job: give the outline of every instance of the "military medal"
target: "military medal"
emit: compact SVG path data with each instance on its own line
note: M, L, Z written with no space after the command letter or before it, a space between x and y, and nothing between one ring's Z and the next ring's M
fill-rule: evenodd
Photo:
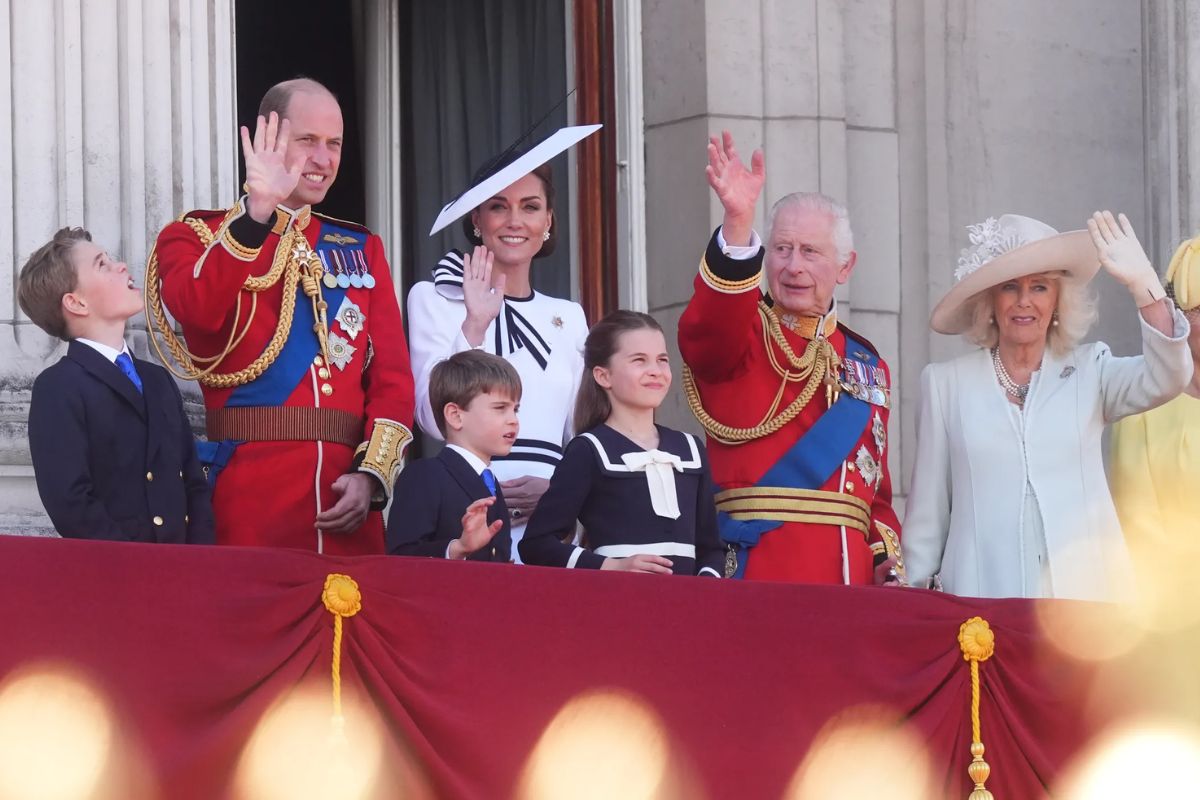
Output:
M875 443L881 459L886 445L886 430L878 411L875 411L871 429Z
M551 323L555 328L562 328L564 323L561 317L556 315L552 318Z
M347 340L335 333L331 332L326 336L329 356L329 361L341 370L345 370L357 348L350 344Z
M330 266L324 251L318 251L318 255L321 260L325 273L322 278L322 282L327 288L332 289L337 288L337 278L334 270Z
M363 329L365 322L365 316L362 312L361 308L347 297L345 296L335 318L345 332L354 340Z
M344 260L340 251L333 250L330 254L331 258L337 266L337 274L336 279L338 287L344 289L349 288L350 284L349 276L347 275Z

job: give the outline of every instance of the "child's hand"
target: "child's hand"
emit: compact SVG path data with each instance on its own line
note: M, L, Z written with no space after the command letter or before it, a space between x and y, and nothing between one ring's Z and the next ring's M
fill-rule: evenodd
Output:
M643 573L672 574L672 562L665 557L647 554L640 554L625 558L606 558L601 567L604 570L625 571Z
M462 532L459 538L451 542L449 549L449 557L453 559L461 559L487 545L503 526L503 520L497 520L489 525L487 519L488 509L495 503L496 497L489 497L474 501L468 507L462 518Z

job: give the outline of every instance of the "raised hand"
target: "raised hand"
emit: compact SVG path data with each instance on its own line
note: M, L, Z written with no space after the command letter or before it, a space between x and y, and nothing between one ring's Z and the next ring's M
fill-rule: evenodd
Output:
M707 180L725 209L723 232L727 244L744 245L749 243L755 208L765 180L765 165L762 150L755 150L752 155L750 169L745 166L736 150L732 134L727 130L722 132L722 138L711 137L707 149L709 163L705 169Z
M281 122L276 112L271 112L268 119L258 116L253 141L246 126L240 128L246 172L246 187L248 198L248 211L251 217L260 222L267 222L276 206L290 196L298 184L302 167L299 163L289 168L286 162L286 153L290 137L290 122L285 119Z
M459 538L452 541L448 551L449 558L460 559L488 545L503 526L503 520L497 520L489 525L487 520L488 510L495 502L495 496L474 501L467 508L461 520L462 532Z
M1087 223L1099 260L1103 267L1129 290L1140 308L1151 304L1165 297L1165 292L1156 273L1139 241L1131 224L1122 212L1116 220L1108 210L1095 212Z
M467 314L462 326L463 334L472 346L481 345L488 326L498 315L503 303L507 276L502 272L493 273L494 254L482 245L474 248L473 254L463 254L464 271L463 280L464 301Z

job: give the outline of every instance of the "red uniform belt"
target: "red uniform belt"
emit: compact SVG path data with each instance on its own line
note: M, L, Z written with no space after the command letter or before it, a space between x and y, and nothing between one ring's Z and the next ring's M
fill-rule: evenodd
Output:
M342 410L311 407L249 407L230 407L206 410L206 426L208 438L212 441L226 440L253 441L319 441L339 443L354 448L362 442L363 422L360 416Z
M866 502L855 496L834 492L781 487L762 487L756 486L724 490L716 494L716 508L737 520L769 520L841 526L857 530L867 538L870 522L870 509Z

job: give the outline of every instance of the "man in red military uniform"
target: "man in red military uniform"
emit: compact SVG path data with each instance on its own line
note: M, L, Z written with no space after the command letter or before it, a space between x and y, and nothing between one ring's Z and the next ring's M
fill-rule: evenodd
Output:
M335 97L318 82L299 78L276 85L263 98L253 140L245 126L241 130L246 169L246 192L230 210L190 212L162 230L147 268L147 314L186 376L200 381L205 401L209 442L204 453L209 464L218 543L296 547L334 554L384 553L382 508L390 494L411 436L414 390L400 312L380 239L364 227L315 214L310 207L323 200L339 169L343 130L341 110ZM163 312L163 303L183 329L186 348Z
M834 288L848 279L856 260L846 210L822 194L793 194L781 199L772 210L765 250L751 223L765 176L762 153L755 151L748 171L736 152L730 133L709 143L708 181L724 207L724 221L709 243L694 284L695 292L679 324L679 344L685 362L684 385L690 406L706 430L722 537L729 547L726 575L762 580L857 584L903 582L898 520L892 507L886 436L890 402L891 374L873 346L837 320ZM760 277L765 270L768 295L760 290Z

